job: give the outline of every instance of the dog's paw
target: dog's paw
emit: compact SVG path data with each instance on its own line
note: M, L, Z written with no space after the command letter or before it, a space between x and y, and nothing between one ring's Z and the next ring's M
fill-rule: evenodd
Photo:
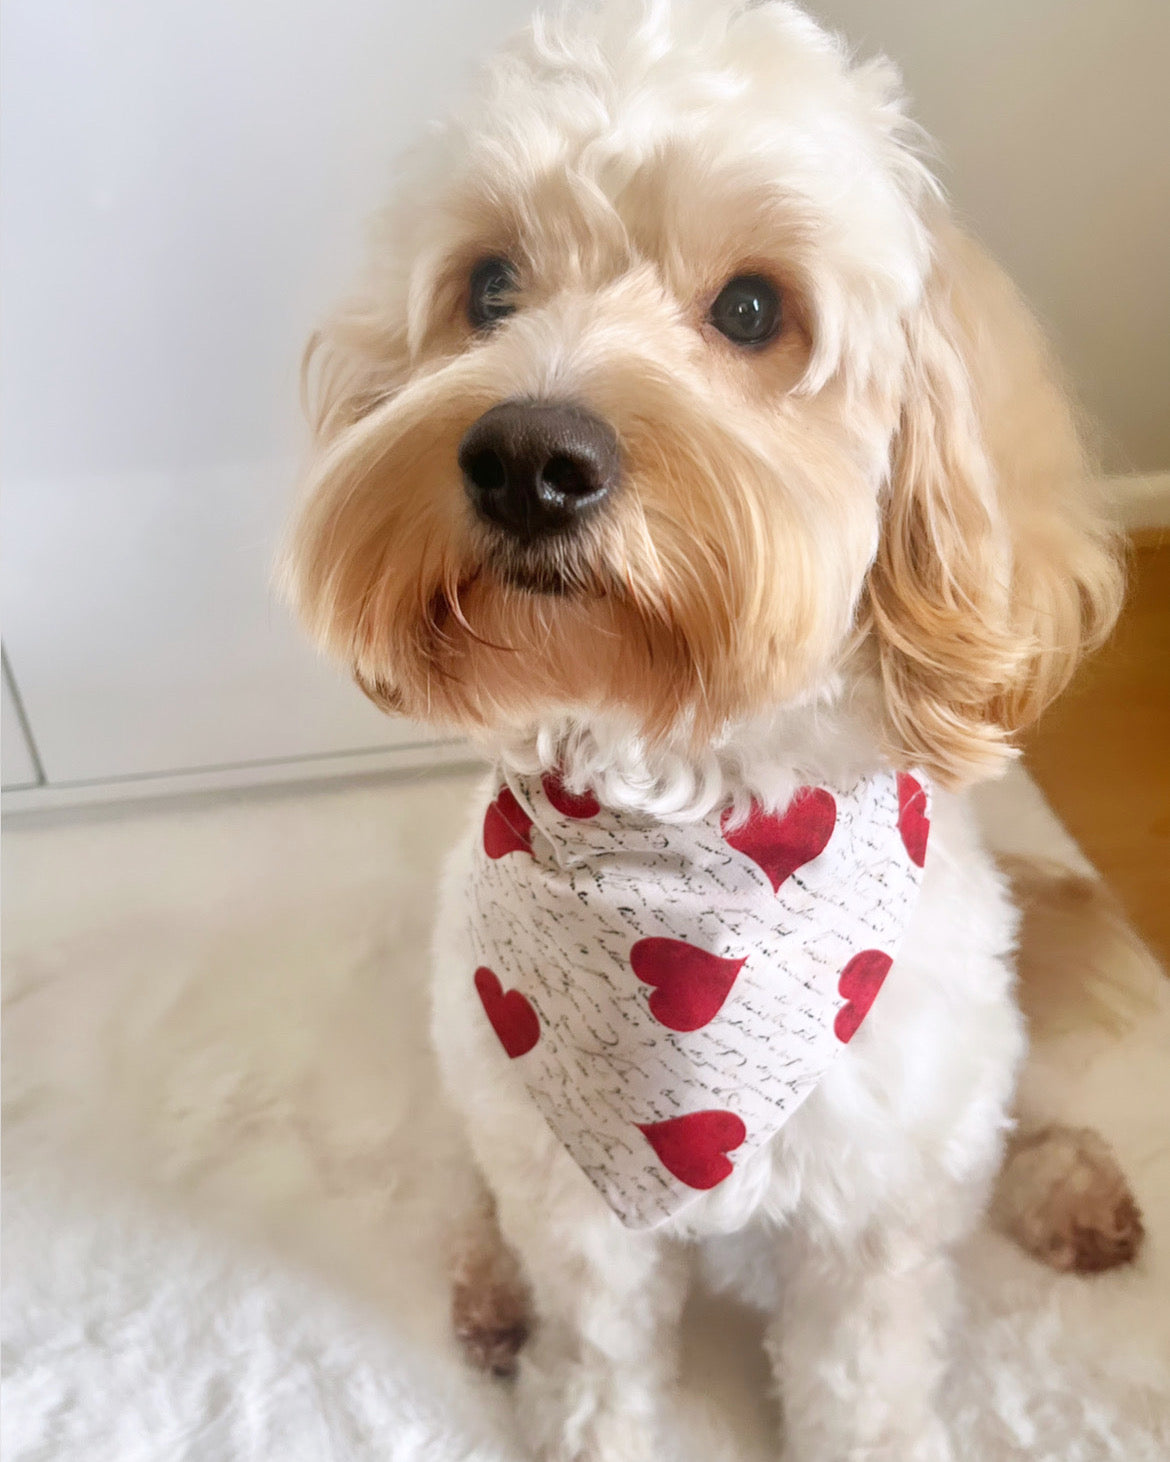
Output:
M1018 1137L1010 1150L999 1181L993 1212L999 1226L1038 1259L1058 1271L1094 1273L1129 1263L1136 1257L1144 1236L1141 1214L1122 1170L1107 1143L1093 1130L1055 1125Z
M510 1323L494 1314L462 1309L467 1298L457 1293L454 1300L456 1337L467 1360L474 1368L506 1380L515 1374L517 1357L527 1338L528 1328L523 1319ZM505 1299L499 1306L500 1311L506 1313L508 1307Z
M452 1275L452 1324L456 1338L468 1362L477 1369L504 1378L515 1374L517 1357L527 1338L529 1330L529 1297L517 1265L502 1240L469 1247L461 1254Z

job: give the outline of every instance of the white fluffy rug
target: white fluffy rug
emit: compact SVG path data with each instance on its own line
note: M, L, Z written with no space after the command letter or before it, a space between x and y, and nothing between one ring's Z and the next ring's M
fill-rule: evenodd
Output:
M443 1114L422 1036L425 951L436 864L461 817L468 779L448 777L16 827L5 834L4 1461L174 1462L504 1462L515 1457L505 1388L467 1373L447 1336L443 1244L462 1192L458 1147ZM1052 1111L1095 1123L1114 1140L1144 1208L1151 1238L1135 1270L1088 1280L1052 1276L992 1235L980 1236L965 1258L969 1310L947 1399L963 1459L1143 1462L1170 1457L1170 998L1157 1022L1074 1060L1049 1055ZM776 1459L766 1382L748 1318L700 1297L690 1312L688 1379L677 1413L677 1459ZM1026 779L1016 776L991 797L998 840L1022 849L1070 854L1067 840Z

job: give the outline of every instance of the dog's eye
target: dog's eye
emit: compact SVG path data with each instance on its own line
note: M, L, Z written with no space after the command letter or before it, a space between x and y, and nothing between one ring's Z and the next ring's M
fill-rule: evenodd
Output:
M471 272L468 307L468 317L475 329L481 329L513 313L515 308L511 298L516 282L515 270L507 260L502 258L488 258L477 264Z
M726 284L713 303L710 313L710 321L722 334L735 343L745 345L760 345L771 339L778 332L781 316L780 298L774 286L761 276L745 275L735 277Z

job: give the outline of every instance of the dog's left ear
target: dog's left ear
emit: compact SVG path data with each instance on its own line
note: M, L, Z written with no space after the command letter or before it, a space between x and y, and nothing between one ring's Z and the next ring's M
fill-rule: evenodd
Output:
M1121 605L1122 575L1113 532L1094 497L1073 414L1059 385L1037 327L1009 281L974 244L944 220L937 229L933 267L924 298L907 325L908 364L879 548L867 587L869 616L884 692L891 749L898 760L923 766L952 786L993 774L1012 753L1010 736L1033 721L1067 683L1081 654L1106 638Z

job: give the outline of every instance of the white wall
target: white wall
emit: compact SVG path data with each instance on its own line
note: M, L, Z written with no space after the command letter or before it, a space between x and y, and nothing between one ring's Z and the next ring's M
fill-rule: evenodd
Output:
M347 284L361 247L363 220L385 195L394 156L456 91L470 61L526 13L526 0L426 0L4 0L0 41L3 317L4 641L49 782L70 784L346 752L421 739L419 729L379 716L347 682L316 662L268 591L270 560L290 499L301 438L297 390L298 357L315 318Z
M811 0L811 8L868 53L882 49L898 62L915 104L914 111L941 144L944 179L957 206L1015 277L1046 321L1084 406L1102 430L1105 465L1116 473L1170 470L1170 0Z
M394 154L457 92L469 61L526 15L529 0L4 0L0 20L3 334L1 338L5 645L47 779L54 784L90 784L226 765L294 761L418 741L420 731L379 717L334 673L315 663L268 594L268 564L289 497L299 445L295 367L311 322L346 282L360 248L362 220L383 197ZM901 60L921 116L943 142L954 197L1048 315L1083 394L1110 431L1114 468L1170 467L1170 286L1167 169L1170 0L822 0L821 11L869 50L882 46Z

